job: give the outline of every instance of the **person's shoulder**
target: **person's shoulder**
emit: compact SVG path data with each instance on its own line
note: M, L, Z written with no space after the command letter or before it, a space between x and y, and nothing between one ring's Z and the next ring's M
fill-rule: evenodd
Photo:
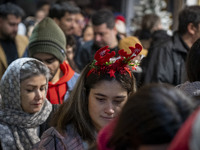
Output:
M16 41L20 41L24 43L27 43L27 45L29 41L27 37L28 36L21 35L17 35L16 37Z
M4 124L2 121L0 124L0 128L1 130L5 129L3 130L8 130L9 133L10 130L7 124Z
M163 40L155 42L150 46L149 51L150 53L150 51L154 51L154 53L157 49L159 52L168 51L172 51L174 43L172 37L166 40Z
M59 137L60 135L61 137L60 133L55 129L57 128L51 127L45 131L42 136L41 139L44 139L48 137L53 137L55 135Z
M62 138L61 134L53 127L51 127L45 131L42 135L41 137L41 141L40 144L45 145L45 143L49 143L52 139L57 138Z
M15 144L15 142L13 134L11 130L8 125L3 123L2 121L0 124L0 145L3 147L0 147L0 148L4 147L6 149L16 149Z
M14 138L12 136L12 134L11 130L8 125L3 123L2 121L0 124L0 137L2 141L2 138L6 138L5 137L10 139Z
M53 127L51 127L45 131L42 135L40 142L38 142L38 143L34 145L33 150L40 149L44 149L48 150L55 149L55 144L57 148L58 141L59 142L62 138L62 137L58 131Z
M41 149L52 150L57 148L58 149L66 149L70 147L72 149L83 149L83 143L79 136L73 136L71 135L72 129L71 127L69 132L66 132L66 131L62 134L61 134L55 129L57 128L52 127L50 128L44 132L39 143L36 144L33 149L35 150L37 149Z

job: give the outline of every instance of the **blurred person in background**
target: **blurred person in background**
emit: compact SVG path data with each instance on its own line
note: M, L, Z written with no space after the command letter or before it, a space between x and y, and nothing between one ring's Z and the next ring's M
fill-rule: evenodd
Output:
M173 36L169 39L162 42L158 42L156 45L149 49L148 55L147 55L146 59L146 63L144 63L143 73L144 76L142 80L143 85L146 84L154 82L161 83L168 83L173 85L177 85L183 83L187 80L186 69L185 63L189 51L192 46L197 39L200 38L200 6L195 5L193 6L187 6L183 9L181 11L179 14L179 22L178 31L174 32Z
M126 31L126 18L125 20L124 16L120 15L117 15L115 18L115 24L116 30L117 30L119 35L121 39L125 38L127 36Z
M51 7L49 13L49 17L53 19L56 23L62 30L66 36L69 35L73 35L74 33L75 28L76 24L76 15L80 13L80 8L76 6L76 5L69 2L63 2L59 3L54 3Z
M76 53L75 57L75 61L80 71L90 62L91 62L94 56L94 55L99 48L105 46L109 46L111 51L115 51L118 56L118 49L119 51L118 44L120 37L116 35L118 33L115 27L115 19L114 15L112 11L108 9L102 9L100 10L99 10L92 15L92 23L94 34L94 40L87 42L83 45L80 48Z
M90 41L94 39L94 33L92 25L86 25L84 29L83 30L83 37L81 38L83 38L82 42L84 43Z
M147 14L142 17L141 29L138 30L134 35L138 37L142 43L143 47L148 50L149 50L150 47L159 41L161 41L169 39L170 36L168 35L166 30L164 30L161 22L161 18L156 14Z
M81 36L82 38L83 29L85 28L86 24L85 16L84 16L83 12L79 12L81 13L77 13L75 19L76 25L74 30L74 34L75 36L80 38Z
M37 6L37 10L41 10L45 13L45 17L49 15L49 12L51 4L48 0L39 0L37 3L36 8Z
M200 60L200 39L198 39L193 45L189 51L188 54L186 62L187 80L187 81L181 84L176 86L176 88L178 88L188 95L192 97L196 96L200 96L200 66L199 68Z
M74 36L73 35L69 35L67 36L66 37L67 42L66 49L66 62L71 66L74 71L79 73L80 72L74 60L75 53L76 49L76 40Z
M8 3L0 5L0 80L2 76L9 64L16 59L25 56L27 56L26 49L26 48L28 44L28 40L26 36L18 35L17 34L18 30L18 26L21 21L22 21L22 17L25 15L23 10L18 6L14 4L10 3Z

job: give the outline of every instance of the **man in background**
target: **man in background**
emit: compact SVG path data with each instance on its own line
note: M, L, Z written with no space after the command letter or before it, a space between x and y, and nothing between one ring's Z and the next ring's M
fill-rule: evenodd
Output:
M71 67L65 62L66 52L66 39L64 34L57 24L51 18L47 17L44 19L36 25L30 37L30 39L28 47L29 56L37 59L41 61L49 68L50 72L50 78L48 84L47 99L53 104L62 104L64 100L66 100L68 97L74 86L79 75L73 71Z
M185 8L180 12L179 17L179 22L178 31L174 33L174 35L167 41L162 42L157 44L151 48L149 50L146 61L144 65L145 70L143 70L143 84L146 84L154 82L163 83L168 83L173 85L177 85L182 83L186 81L187 80L185 63L189 49L190 49L195 41L199 38L200 38L200 6L190 6Z
M76 5L69 2L63 2L61 3L56 3L51 6L49 13L49 17L53 19L56 23L62 30L64 32L65 36L70 35L72 35L74 33L74 29L76 25L76 13L77 15L80 11L79 7L75 6Z
M80 48L76 53L75 56L75 61L80 70L82 70L94 57L94 55L99 48L103 47L108 45L110 50L112 51L116 51L116 55L117 54L119 53L117 51L120 49L118 48L119 38L117 35L117 31L115 27L115 19L114 15L110 10L106 9L102 9L93 14L92 18L92 22L94 33L94 40L87 42L83 45Z
M0 79L8 66L11 62L20 57L26 56L24 55L27 53L25 53L27 45L28 45L28 40L26 36L18 35L17 34L18 30L18 26L21 21L23 16L24 16L24 11L18 6L14 4L10 3L8 3L0 5Z

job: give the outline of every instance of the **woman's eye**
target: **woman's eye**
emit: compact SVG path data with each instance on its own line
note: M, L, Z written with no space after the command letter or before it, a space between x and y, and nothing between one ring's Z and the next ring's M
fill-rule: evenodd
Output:
M33 89L26 89L27 92L33 92Z
M106 99L103 98L95 98L99 101L102 102Z
M46 60L45 59L46 63L50 64L54 62L55 60L56 62L56 58L51 58Z
M124 101L122 100L114 100L114 104L117 104L118 105L122 103Z
M46 87L41 87L40 90L42 91L46 90Z

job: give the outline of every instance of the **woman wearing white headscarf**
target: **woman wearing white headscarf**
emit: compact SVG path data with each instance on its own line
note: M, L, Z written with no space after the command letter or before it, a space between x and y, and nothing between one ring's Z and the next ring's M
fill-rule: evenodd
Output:
M20 58L11 63L4 74L1 80L0 85L0 91L2 98L2 105L0 111L0 136L1 146L3 150L27 150L31 149L34 144L40 141L39 135L40 129L40 125L45 122L49 115L52 110L52 106L46 98L46 94L49 75L49 71L47 67L41 62L35 59L31 58Z

